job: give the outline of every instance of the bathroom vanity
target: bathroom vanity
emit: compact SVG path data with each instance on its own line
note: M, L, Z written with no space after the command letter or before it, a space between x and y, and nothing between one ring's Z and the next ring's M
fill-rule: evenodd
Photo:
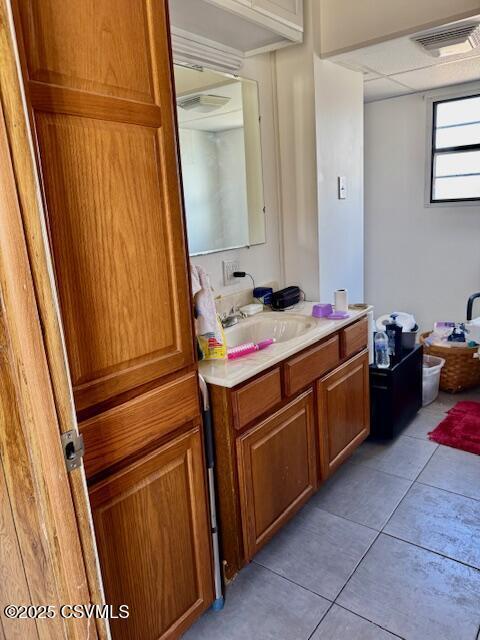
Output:
M369 434L369 382L367 309L351 312L351 317L342 321L317 320L311 317L311 304L304 303L303 308L292 313L263 313L226 330L227 342L232 345L249 338L277 337L277 343L265 350L234 361L200 363L200 372L209 385L215 436L218 499L224 578L231 579L282 526L292 517L320 486L353 452Z

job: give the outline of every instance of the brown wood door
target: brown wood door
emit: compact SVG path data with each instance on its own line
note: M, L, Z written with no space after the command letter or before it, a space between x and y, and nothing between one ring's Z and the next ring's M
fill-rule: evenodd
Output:
M85 565L60 439L59 425L38 311L35 285L32 278L14 164L27 164L30 160L28 148L19 154L19 141L23 111L16 112L17 126L13 126L9 117L19 90L5 4L0 1L0 222L0 639L38 640L42 638L80 640L97 638L94 619L62 620L59 616L43 621L8 618L3 610L8 605L51 605L57 608L66 603L89 604L93 596L87 580L88 570Z
M317 382L317 393L320 442L320 456L322 463L322 478L326 479L345 459L349 457L368 435L370 431L369 398L369 376L368 351L364 351L344 364Z
M144 458L93 487L90 494L98 546L104 581L110 605L129 604L129 619L111 621L112 636L117 640L149 640L177 638L212 601L211 565L203 465L201 430L197 427L166 444ZM117 569L119 563L122 568L120 574Z
M316 487L316 455L313 398L313 393L309 391L239 438L237 442L238 468L244 542L246 556L249 560L272 536L306 501L313 493Z
M13 0L14 16L46 214L47 225L77 415L86 445L85 461L107 604L128 604L133 615L127 622L112 622L113 638L152 640L174 637L212 602L211 562L196 364L194 360L191 307L175 126L175 109L166 0Z
M194 359L184 229L181 205L166 0L16 0L15 10L27 92L37 145L48 224L70 368L77 410L81 410L192 365Z

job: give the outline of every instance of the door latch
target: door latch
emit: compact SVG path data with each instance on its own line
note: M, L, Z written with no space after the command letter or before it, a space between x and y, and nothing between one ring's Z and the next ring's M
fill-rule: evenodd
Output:
M77 468L81 465L84 452L84 447L83 436L75 430L71 430L62 434L61 437L62 446L66 465L69 472Z

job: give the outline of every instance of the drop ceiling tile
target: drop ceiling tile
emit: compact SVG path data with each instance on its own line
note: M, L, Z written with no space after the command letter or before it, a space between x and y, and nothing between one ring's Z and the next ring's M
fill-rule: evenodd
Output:
M350 54L342 54L332 57L330 60L341 65L342 66L354 71L361 72L363 75L365 81L367 81L381 77L379 74L372 70L359 64L350 58Z
M381 78L379 79L375 79L364 83L364 96L365 102L371 102L405 94L411 93L411 89L396 82L388 78Z
M351 56L351 61L357 64L371 69L381 75L390 75L418 68L428 67L437 63L437 59L424 52L407 37L403 37L363 48L354 52L356 56Z
M436 66L425 69L414 70L406 73L396 74L390 78L410 87L416 91L420 91L472 81L480 80L480 56L465 59L459 61L440 64Z
M435 66L439 63L439 58L431 55L411 40L414 34L410 36L404 36L359 49L335 56L331 60L338 58L339 63L343 61L351 66L355 65L359 68L366 68L382 76L388 76L413 70L427 68ZM466 54L460 54L450 57L448 61L455 61L463 59L467 59L478 56L478 49ZM480 15L470 18L468 22L480 20Z
M382 76L381 75L369 69L364 68L362 71L364 79L365 82L380 78Z

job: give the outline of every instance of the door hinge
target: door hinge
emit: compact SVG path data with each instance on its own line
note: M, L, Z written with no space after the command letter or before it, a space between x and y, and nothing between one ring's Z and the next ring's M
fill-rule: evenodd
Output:
M69 472L77 468L82 464L82 460L84 453L84 448L83 435L79 434L76 430L71 430L61 435L61 439L66 465Z

